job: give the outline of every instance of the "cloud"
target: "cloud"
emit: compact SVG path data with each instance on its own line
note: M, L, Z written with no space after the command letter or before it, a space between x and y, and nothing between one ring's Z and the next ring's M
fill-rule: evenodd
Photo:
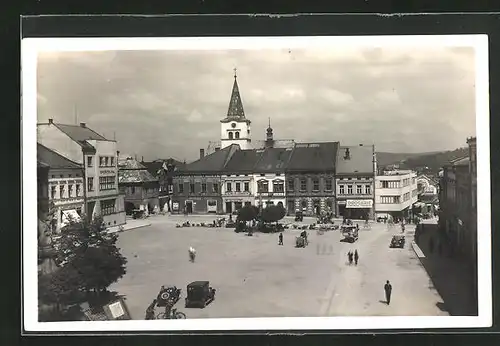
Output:
M253 139L264 139L269 117L276 138L325 141L339 140L345 143L374 143L379 150L398 152L420 152L449 149L465 145L465 138L475 134L475 71L473 48L399 47L351 48L334 47L315 50L283 49L267 50L185 51L128 51L43 53L38 58L38 119L45 122L49 117L63 123L75 123L75 109L79 121L83 121L98 132L117 137L121 151L151 159L173 157L190 160L198 157L198 148L206 148L209 141L218 140L220 135L220 120L226 116L234 79L233 67L237 67L238 82L246 117L252 120Z

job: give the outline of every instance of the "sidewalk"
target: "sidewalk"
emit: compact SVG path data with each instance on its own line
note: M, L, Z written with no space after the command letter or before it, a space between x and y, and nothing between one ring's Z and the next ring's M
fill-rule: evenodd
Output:
M470 263L460 258L449 256L449 250L445 244L443 244L441 254L439 254L438 247L438 242L437 225L425 224L425 232L419 235L418 244L414 242L412 244L414 250L428 274L434 286L444 301L444 309L453 316L473 316L477 315L477 302L474 297L475 284L471 274L473 269ZM432 252L430 250L430 239L433 238L434 248Z
M147 219L126 219L126 224L119 226L109 227L108 230L109 233L114 233L126 231L139 228L146 227L151 225L151 222Z

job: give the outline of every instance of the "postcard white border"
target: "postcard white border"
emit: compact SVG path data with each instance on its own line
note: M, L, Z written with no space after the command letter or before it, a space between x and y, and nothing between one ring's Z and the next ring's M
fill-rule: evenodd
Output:
M428 35L415 36L278 37L142 38L30 38L22 40L22 115L23 225L23 256L24 304L22 312L24 316L24 330L32 332L109 331L149 331L290 330L416 329L425 328L461 328L488 327L492 325L491 221L490 188L489 113L488 35ZM197 319L154 321L144 321L42 322L38 322L37 261L37 217L29 217L37 211L36 158L37 87L37 56L39 52L58 51L152 50L282 49L299 48L321 48L333 44L340 47L407 46L474 47L476 52L476 118L477 150L478 256L478 316L470 317L324 317L302 318L251 318Z

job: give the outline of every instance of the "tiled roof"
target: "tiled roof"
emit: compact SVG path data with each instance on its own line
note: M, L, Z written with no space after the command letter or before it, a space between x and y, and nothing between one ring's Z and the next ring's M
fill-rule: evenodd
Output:
M75 162L70 160L50 149L44 146L37 142L37 161L48 166L51 168L57 169L61 168L68 169L81 169L82 167L81 165Z
M224 168L224 171L229 172L252 172L255 166L261 157L262 151L258 152L258 150L253 149L251 150L239 150L234 153Z
M137 183L154 182L159 181L145 169L120 169L118 173L118 180L119 184L132 183Z
M118 166L120 170L123 169L131 170L138 169L147 170L145 166L143 165L138 161L132 158L129 157L125 159L120 159L118 162Z
M288 171L335 171L335 164L339 142L324 142L322 143L299 143L295 144L294 150L287 168Z
M290 157L292 153L292 149L278 148L270 148L262 150L257 150L257 153L262 153L260 158L254 167L254 172L260 173L269 172L284 171L289 161Z
M154 176L158 176L158 175L164 164L164 162L162 161L155 161L151 162L141 162L142 165L145 166L149 173L153 175Z
M224 167L233 154L238 150L239 146L235 144L233 144L225 148L205 156L204 157L193 162L185 165L184 167L179 169L179 173L204 173L221 172Z
M275 148L293 148L295 144L294 140L278 139L277 139L273 141L273 143L272 147ZM264 149L266 146L267 141L265 140L252 140L252 146L257 149Z
M338 150L337 157L337 165L336 170L337 174L362 173L373 174L373 150L372 146L340 146ZM345 159L346 149L349 149L349 159Z
M235 75L232 92L228 109L227 117L220 122L228 122L233 120L240 121L245 121L250 122L245 116L243 106L240 95L237 80Z
M104 141L107 140L106 138L87 127L83 127L78 125L74 125L58 124L54 123L54 125L67 135L73 140L78 142L90 140L100 140Z

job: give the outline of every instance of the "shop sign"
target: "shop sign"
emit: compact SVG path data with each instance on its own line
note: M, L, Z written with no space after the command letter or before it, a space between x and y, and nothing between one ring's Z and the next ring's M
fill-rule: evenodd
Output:
M179 203L177 202L173 202L172 204L172 208L174 211L178 211L179 209Z
M369 199L364 200L360 199L358 200L347 200L346 207L347 208L372 208L373 204L373 200Z

